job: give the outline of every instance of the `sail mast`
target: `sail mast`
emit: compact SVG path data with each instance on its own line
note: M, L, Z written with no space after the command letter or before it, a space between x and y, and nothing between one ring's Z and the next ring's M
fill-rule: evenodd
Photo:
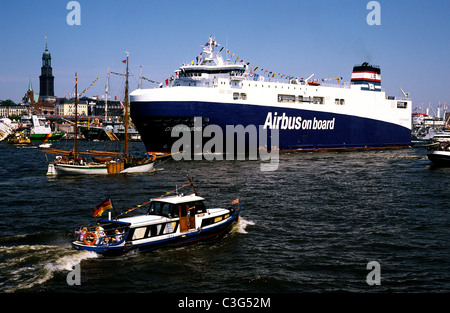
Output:
M124 122L125 130L125 154L128 159L128 104L129 106L128 99L128 68L129 54L128 52L124 52L127 54L126 65L126 75L125 94L125 124Z
M108 68L107 79L105 89L106 96L105 105L105 122L107 119L108 100L109 84L109 77L110 71L108 66Z
M77 106L78 99L77 88L77 73L75 73L75 104L74 102L75 108L75 129L74 148L74 160L78 159L77 158L77 141L78 125Z

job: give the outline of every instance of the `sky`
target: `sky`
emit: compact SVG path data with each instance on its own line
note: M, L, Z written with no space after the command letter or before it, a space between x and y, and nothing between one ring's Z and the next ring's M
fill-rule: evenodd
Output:
M108 67L111 72L125 73L125 66L122 62L126 57L125 50L130 54L130 91L137 88L141 67L143 77L162 82L184 63L188 63L201 53L201 45L206 43L211 34L220 45L254 66L287 75L306 77L314 73L314 78L343 77L344 81L350 81L352 67L365 61L381 67L381 84L387 95L402 96L400 88L409 93L415 110L421 111L430 106L436 109L439 104L450 103L450 0L417 1L413 0L379 0L380 25L369 25L366 17L374 11L373 7L367 8L369 0L317 1L291 0L217 0L201 1L179 0L132 0L128 1L106 0L78 0L80 25L69 25L67 18L75 12L72 6L68 8L69 0L0 0L0 100L10 99L20 104L31 80L34 91L39 93L39 78L46 41L52 57L53 74L55 78L55 97L65 97L74 92L74 76L77 71L79 91L89 86L96 78L100 79L86 92L87 96L104 95ZM123 97L124 81L122 76L110 74L109 97ZM144 80L142 88L157 87Z

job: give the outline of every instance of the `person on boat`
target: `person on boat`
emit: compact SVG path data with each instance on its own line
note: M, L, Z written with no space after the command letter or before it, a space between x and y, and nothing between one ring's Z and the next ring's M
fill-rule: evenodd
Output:
M113 238L112 239L113 241L118 242L122 240L122 238L123 234L118 231L120 230L116 229L115 230L115 234Z
M151 161L155 161L156 159L156 154L148 152L147 153L146 151L145 156L147 160L149 160L151 156Z
M74 151L72 150L70 150L68 157L69 161L74 159Z
M79 235L79 240L82 241L84 240L84 237L87 231L87 227L82 227L78 232L77 230L76 234Z
M102 227L98 226L97 226L95 230L95 233L97 237L97 243L96 243L97 245L103 241L100 241L107 238L103 238L105 235L104 229Z
M104 228L101 226L100 222L97 222L97 229L98 227L100 231L104 232Z

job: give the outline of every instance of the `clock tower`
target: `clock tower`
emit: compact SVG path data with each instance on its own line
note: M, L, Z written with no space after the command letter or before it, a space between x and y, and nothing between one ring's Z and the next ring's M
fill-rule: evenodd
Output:
M55 99L54 92L54 77L52 74L51 59L51 55L49 51L48 52L47 41L45 50L42 56L42 61L41 74L39 78L40 80L40 90L39 94L42 101L48 100Z

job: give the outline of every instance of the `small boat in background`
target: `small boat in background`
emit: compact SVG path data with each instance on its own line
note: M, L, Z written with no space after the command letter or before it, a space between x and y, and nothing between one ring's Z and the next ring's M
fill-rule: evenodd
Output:
M43 117L34 114L27 118L31 119L31 128L27 129L28 133L27 134L31 141L58 141L64 136L65 132L52 131L50 123Z
M128 122L129 118L128 111L128 56L127 54L126 64L125 107L125 129L124 152L98 151L92 151L82 152L78 151L77 143L78 125L78 113L77 109L78 101L78 96L75 97L75 122L74 126L75 130L74 145L74 149L69 151L65 150L53 149L44 150L45 153L50 153L57 154L54 162L48 162L48 168L47 175L73 175L96 174L111 174L134 173L142 173L149 172L154 170L154 164L156 157L155 153L151 158L147 152L144 157L137 158L128 154ZM91 155L106 157L102 163L98 158L90 163L86 158L79 157L81 155ZM75 74L75 93L77 96L77 74Z
M427 154L428 158L435 166L446 167L450 167L450 144L440 144L430 153Z
M42 148L49 148L53 145L50 143L45 141L44 140L42 144L39 144L39 147Z
M78 238L71 243L74 249L94 252L104 255L119 255L134 251L142 252L149 251L166 246L176 246L219 237L227 233L238 220L242 208L238 199L232 201L231 206L224 208L207 208L204 203L205 199L199 196L190 179L189 184L183 185L181 189L177 189L168 195L149 200L149 207L146 214L129 217L112 219L109 213L109 219L99 221L96 227L83 227L77 232ZM111 199L108 198L93 209L94 217L99 217L105 212L113 209ZM180 192L183 187L193 187L194 193L186 195ZM121 214L126 214L136 208L133 208ZM142 207L141 204L135 207Z
M16 132L9 137L8 139L8 143L13 144L20 145L24 145L31 144L31 140L25 135L23 131L21 132Z

